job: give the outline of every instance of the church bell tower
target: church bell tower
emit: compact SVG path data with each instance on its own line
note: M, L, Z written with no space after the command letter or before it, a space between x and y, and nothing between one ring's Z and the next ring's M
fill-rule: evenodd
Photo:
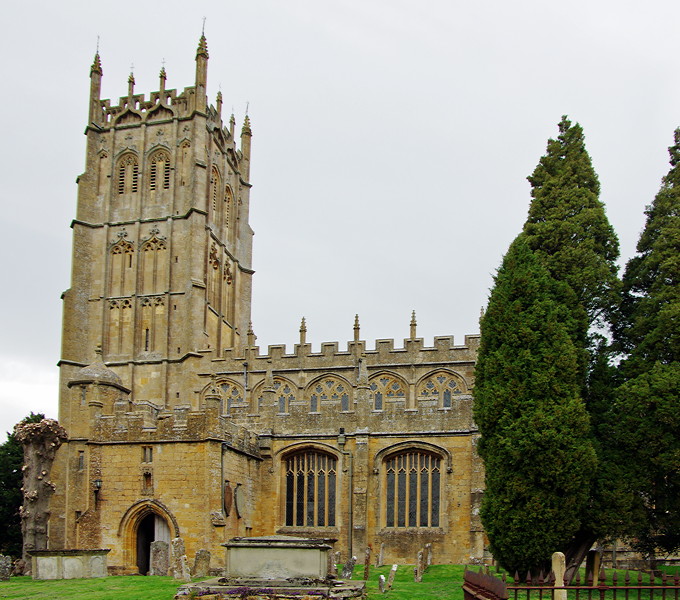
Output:
M81 368L98 360L114 371L136 402L148 401L161 408L194 401L189 382L210 358L218 358L225 349L244 346L250 320L252 232L249 223L251 128L247 115L237 141L233 114L226 127L222 120L222 95L218 93L214 107L206 97L208 56L206 37L201 35L196 54L196 75L194 85L181 91L166 88L166 68L160 71L159 90L148 95L135 93L134 75L129 74L127 94L116 103L100 99L103 70L98 52L92 63L85 172L78 178L77 216L73 223L73 256L71 286L65 293L61 361L60 420L67 429L79 419L68 384Z

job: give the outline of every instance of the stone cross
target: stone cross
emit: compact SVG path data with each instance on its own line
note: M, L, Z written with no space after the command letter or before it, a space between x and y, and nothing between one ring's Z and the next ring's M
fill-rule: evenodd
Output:
M356 556L351 556L345 564L343 568L342 575L342 579L351 579L353 571L356 561Z
M204 549L199 549L195 556L194 566L192 572L194 577L205 577L209 576L210 566L211 554L208 550Z
M371 547L367 546L365 553L363 579L366 582L369 578L370 565Z
M388 592L392 588L396 573L398 568L398 564L393 564L389 575L387 584L387 588Z
M380 593L385 593L386 589L386 583L385 576L381 574L379 577L379 589Z
M167 576L169 567L169 544L164 541L153 541L150 546L150 574L156 576Z
M565 555L561 552L555 552L552 556L552 568L555 578L554 588L564 588L564 578L566 567ZM567 600L567 589L555 589L554 592L553 600Z

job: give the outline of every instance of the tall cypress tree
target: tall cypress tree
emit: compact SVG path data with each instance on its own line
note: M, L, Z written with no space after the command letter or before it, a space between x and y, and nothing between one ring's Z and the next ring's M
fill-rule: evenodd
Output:
M631 485L631 495L639 514L633 522L632 533L640 549L652 555L656 548L672 553L680 549L680 407L680 128L675 133L675 144L669 148L671 166L653 203L646 210L646 224L638 243L636 255L628 262L623 279L624 297L616 330L616 340L627 356L620 366L626 380L619 389L614 409L616 438L622 456L636 457L630 464L628 481Z
M579 306L575 294L566 283L555 280L528 245L524 235L520 234L510 247L497 274L486 312L481 322L481 343L476 370L474 415L482 436L478 447L486 468L486 488L481 514L495 560L512 572L547 566L552 552L564 547L578 531L587 505L596 459L590 433L589 419L581 397L580 350L573 341L576 333L583 329L587 316Z
M619 523L605 508L616 504L621 495L617 487L616 465L608 459L609 441L597 439L597 432L605 429L612 397L612 379L604 337L616 308L620 286L617 276L618 241L599 199L599 182L586 148L582 128L563 117L559 125L559 136L548 141L547 149L530 178L532 200L522 236L535 257L535 265L540 265L560 287L560 293L550 298L560 307L543 322L544 333L561 336L567 331L571 345L569 353L576 362L575 371L556 372L545 362L535 361L530 352L521 352L516 344L514 364L520 359L526 363L523 369L513 369L529 381L546 381L559 388L568 382L574 387L572 400L568 402L555 390L556 407L568 406L563 427L576 432L579 443L570 444L570 432L562 432L572 455L565 451L558 456L579 473L576 463L588 464L591 472L571 479L579 485L562 494L562 503L571 507L563 513L571 524L563 523L560 534L550 539L552 545L540 543L545 555L526 555L521 565L537 567L555 550L566 553L570 574L574 571L595 539L617 528ZM485 528L505 535L503 528L523 533L512 542L527 547L544 536L535 526L528 530L521 523L524 511L516 500L495 501L494 496L501 492L496 486L496 455L504 455L486 439L492 432L484 416L491 388L500 399L512 393L498 371L487 371L487 338L508 329L500 320L489 321L485 316L477 370L482 373L475 390L476 415L480 417L481 447L487 473ZM550 319L556 318L569 325L558 333ZM489 507L497 504L507 513L501 518L499 511L493 516ZM553 461L547 445L542 462ZM524 462L516 467L532 472L532 467ZM517 413L513 418L523 424L524 415ZM492 540L492 550L501 551L498 543ZM503 432L504 445L512 438ZM530 398L522 398L522 404L531 403ZM501 282L497 279L492 298ZM566 410L552 406L552 412ZM561 475L571 478L566 470ZM539 497L544 492L537 486ZM555 339L552 343L565 344Z

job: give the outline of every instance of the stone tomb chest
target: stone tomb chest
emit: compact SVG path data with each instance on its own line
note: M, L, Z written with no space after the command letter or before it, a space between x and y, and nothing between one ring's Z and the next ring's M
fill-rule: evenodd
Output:
M78 549L70 550L34 550L29 552L31 559L31 569L33 579L41 579L45 580L56 579L92 578L107 576L107 555L111 549L84 550Z
M246 538L235 538L224 544L226 548L226 569L225 576L230 579L284 580L294 578L325 579L328 573L328 553L331 547L322 540L273 535L269 536Z

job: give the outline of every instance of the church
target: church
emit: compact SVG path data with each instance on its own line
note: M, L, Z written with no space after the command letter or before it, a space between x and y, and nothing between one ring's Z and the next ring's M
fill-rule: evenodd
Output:
M250 320L252 289L252 231L249 222L252 129L247 115L239 132L233 115L224 123L221 92L212 105L207 98L208 47L203 35L197 47L195 83L181 91L166 88L165 68L160 73L158 91L140 95L131 74L126 95L115 101L101 99L102 66L98 52L91 67L85 170L79 177L70 287L65 293L60 371L59 421L70 438L58 451L51 477L56 487L50 506L49 549L107 549L110 573L148 573L151 541L183 538L190 561L199 549L210 550L215 569L224 565L223 543L235 537L281 534L326 539L344 559L383 547L385 562L412 563L419 549L430 542L435 563L465 563L484 557L484 535L478 513L485 476L475 449L479 434L472 417L472 394L479 335L469 335L457 346L451 336L436 337L431 346L418 336L415 314L403 343L384 338L370 345L362 338L357 318L352 341L324 343L313 353L303 318L298 344L257 347Z

